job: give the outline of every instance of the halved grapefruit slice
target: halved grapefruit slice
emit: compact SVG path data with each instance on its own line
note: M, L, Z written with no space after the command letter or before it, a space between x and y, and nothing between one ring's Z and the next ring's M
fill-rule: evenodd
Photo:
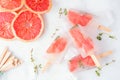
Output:
M35 13L41 13L42 14L47 12L51 9L52 3L52 1L50 0L25 0L25 4L28 9Z
M47 53L53 53L51 54L56 53L61 53L65 48L67 44L67 42L65 38L61 37L57 37L55 40L50 46L47 50Z
M84 27L85 26L89 23L92 18L92 16L90 14L86 13L81 13L70 10L69 9L68 16L69 21L74 25L72 26L76 25L80 25Z
M19 9L23 6L24 0L0 0L0 10L3 11L15 11Z
M17 15L12 24L13 28L13 31L16 37L19 39L26 41L31 41L37 39L42 34L44 27L43 20L41 16L41 15L33 13L32 12L28 10L23 10L25 11L22 11Z
M0 12L0 37L6 39L13 39L14 37L13 33L12 32L11 24L16 14L12 12Z
M92 56L88 56L84 58L83 59L81 55L79 55L74 57L70 60L69 64L69 68L71 72L74 71L82 66L86 66L93 67L95 66L95 64L91 57Z

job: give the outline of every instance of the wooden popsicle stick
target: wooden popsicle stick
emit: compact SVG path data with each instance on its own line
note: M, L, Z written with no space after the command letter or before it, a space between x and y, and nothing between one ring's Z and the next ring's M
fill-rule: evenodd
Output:
M101 66L96 56L94 55L90 55L92 59L97 67L101 67Z
M0 69L1 68L10 56L11 54L12 53L8 51L4 57L0 65Z
M96 56L98 59L106 57L112 54L114 52L111 50L100 54L99 54Z
M48 60L45 65L42 69L42 72L45 72L52 64L56 58L55 59L56 56L53 57L48 59Z
M14 68L15 66L13 63L12 65L13 61L11 64L6 67L7 68L2 69L2 72L5 72L9 70Z
M90 55L97 67L101 67L101 66L98 59L100 59L108 56L109 55L110 55L114 52L111 50L100 54L96 56L94 55Z
M101 30L108 32L111 32L111 29L107 27L100 25L99 24L98 29Z
M9 57L7 61L5 63L0 69L1 70L7 66L12 62L10 61L13 61L15 57L14 56L10 56L12 57Z
M5 64L4 64L0 70L1 71L3 71L7 68L12 65L14 61L13 60L12 58L11 60L10 60Z
M0 65L2 61L8 50L8 48L6 47L0 56Z

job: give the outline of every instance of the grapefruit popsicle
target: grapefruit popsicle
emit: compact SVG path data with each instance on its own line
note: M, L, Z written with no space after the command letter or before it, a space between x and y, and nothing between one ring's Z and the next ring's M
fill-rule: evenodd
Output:
M92 56L91 57L95 63L97 67L100 67L99 61L97 59L94 55L95 55L94 52L94 45L91 38L87 37L82 33L78 27L73 27L72 30L71 28L69 32L72 37L74 41L77 46L77 47L79 50L82 57L84 58L88 56Z

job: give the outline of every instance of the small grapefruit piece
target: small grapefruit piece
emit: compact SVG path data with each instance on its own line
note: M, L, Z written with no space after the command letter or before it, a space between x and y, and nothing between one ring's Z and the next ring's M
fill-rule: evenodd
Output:
M3 10L8 11L15 11L19 9L23 6L24 0L0 0L0 10L5 11Z
M23 12L22 10L14 20L12 24L13 28L13 31L16 37L19 39L26 41L31 41L36 39L40 36L43 31L44 26L42 17L40 15L30 12L32 11L24 10Z
M55 40L50 46L47 50L47 53L61 53L65 48L67 43L66 39L62 37L59 37L56 39Z
M13 33L12 32L11 24L16 14L12 12L0 12L0 37L6 39L13 39L14 37Z
M79 55L74 57L70 60L69 64L69 68L71 72L75 71L77 69L81 67L79 66L85 66L94 67L95 65L94 61L92 60L91 56L88 56L84 58L83 59L81 55Z
M41 13L42 14L47 12L51 9L52 1L50 0L25 0L25 4L27 8L31 10L32 12L37 13Z
M78 25L76 24L83 26L83 27L87 25L90 21L92 18L92 16L86 13L80 13L73 11L69 10L68 15L68 17L69 21L74 25Z
M71 72L75 70L80 67L79 61L83 58L82 57L78 55L78 56L73 57L70 61L69 64L69 68Z

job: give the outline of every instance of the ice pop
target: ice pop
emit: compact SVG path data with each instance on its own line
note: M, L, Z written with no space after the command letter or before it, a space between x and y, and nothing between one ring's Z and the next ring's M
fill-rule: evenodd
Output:
M92 56L91 57L96 65L97 67L101 67L100 66L99 62L95 56L94 51L94 45L91 38L90 37L86 37L80 30L79 27L73 27L72 30L71 28L69 32L77 46L80 51L82 57L84 58L88 56Z
M69 21L74 25L72 26L78 25L82 25L80 26L84 27L91 21L92 17L91 15L87 13L79 12L71 10L69 10L68 13L68 17Z
M83 59L81 55L78 55L72 58L71 59L69 62L69 70L72 72L81 67L85 66L92 67L96 67L95 63L92 58L91 56L88 56L84 58ZM111 50L97 55L95 56L98 60L99 59L103 58L113 53Z
M63 37L58 36L49 47L47 50L47 53L52 54L57 54L62 52L62 50L63 52L67 44L67 40Z
M65 49L67 45L67 41L66 38L59 36L52 42L52 43L47 50L47 53L52 55L52 57L51 55L43 68L42 67L42 72L44 72L52 65L54 61L56 61L57 58L61 56L58 55L61 54Z

